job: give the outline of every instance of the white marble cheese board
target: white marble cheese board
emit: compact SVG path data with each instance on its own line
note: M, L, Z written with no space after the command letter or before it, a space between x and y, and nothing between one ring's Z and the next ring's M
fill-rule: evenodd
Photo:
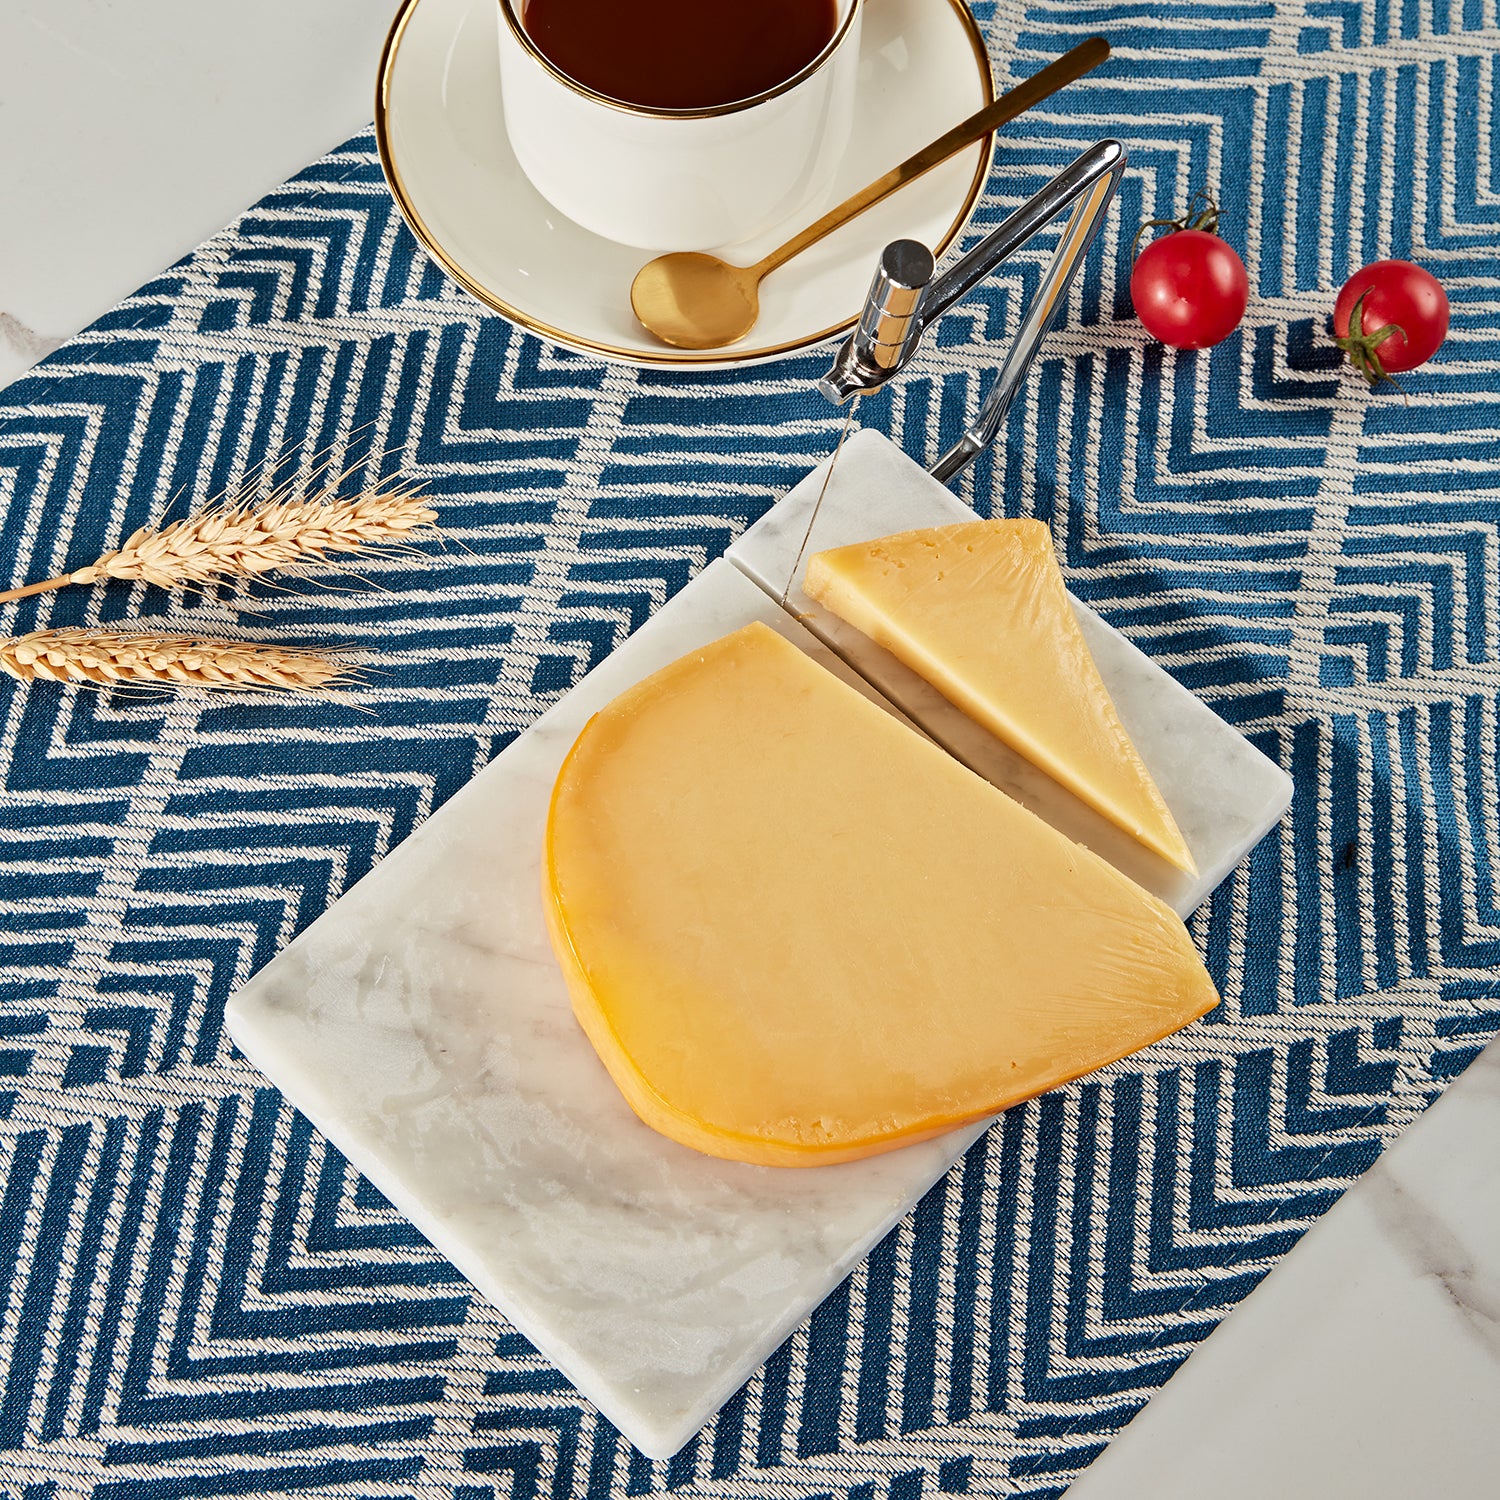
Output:
M858 643L793 589L787 610L777 603L823 479L820 467L626 642L231 999L227 1024L238 1046L639 1449L655 1458L675 1453L979 1136L984 1124L865 1161L804 1171L748 1166L706 1158L657 1135L635 1120L576 1025L545 932L540 896L540 849L550 789L564 755L590 714L654 669L756 618L854 681L825 639L941 743L1158 891L1185 915L1282 815L1291 789L1281 771L1101 621L1080 609L1107 685L1194 850L1202 876L1181 885L1160 861L1143 865L1065 792L963 731L886 656ZM860 433L845 444L811 538L813 549L973 515L878 434Z

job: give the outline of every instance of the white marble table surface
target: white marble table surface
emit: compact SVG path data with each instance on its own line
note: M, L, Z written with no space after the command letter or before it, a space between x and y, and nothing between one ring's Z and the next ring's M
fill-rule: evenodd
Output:
M1486 1054L1250 1296L1070 1491L1070 1500L1264 1500L1404 1500L1419 1494L1466 1500L1495 1495L1500 1464L1500 1044ZM369 121L374 65L394 0L4 0L0 23L0 386L314 156Z

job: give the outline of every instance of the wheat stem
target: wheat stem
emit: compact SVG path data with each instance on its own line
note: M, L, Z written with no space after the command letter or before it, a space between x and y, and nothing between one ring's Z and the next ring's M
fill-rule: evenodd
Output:
M40 631L0 642L0 669L25 683L41 679L106 687L150 684L205 691L276 691L317 692L346 680L347 666L320 653L266 643L155 632L120 632L94 628L67 628Z
M45 580L9 590L0 592L0 603L7 603L62 587L73 581L73 574L64 574Z

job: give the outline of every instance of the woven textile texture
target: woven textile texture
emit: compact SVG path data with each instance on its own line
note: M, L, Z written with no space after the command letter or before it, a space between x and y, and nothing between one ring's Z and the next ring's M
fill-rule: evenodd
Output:
M1099 30L1117 44L1111 64L1006 131L970 243L1096 137L1118 135L1132 154L1120 202L996 447L957 486L980 511L1046 519L1072 587L1294 775L1293 810L1191 923L1225 1000L1206 1022L1126 1063L1011 1112L674 1462L636 1455L232 1049L220 1026L225 998L830 450L840 416L813 391L819 354L742 372L684 375L608 367L524 336L445 280L398 221L366 133L308 169L0 395L0 552L8 585L82 566L138 526L233 487L266 458L335 449L357 475L403 466L436 495L450 544L317 588L180 595L115 583L7 605L4 629L133 620L378 650L381 669L350 703L132 697L0 681L0 1288L0 1490L18 1500L135 1500L293 1492L479 1500L658 1494L913 1500L945 1493L1054 1496L1500 1025L1496 739L1500 729L1500 369L1491 334L1500 304L1496 0L1159 0L1149 7L1037 0L981 13L1003 83ZM1201 185L1217 188L1253 287L1244 327L1209 354L1167 354L1128 315L1129 240L1141 219L1177 214ZM971 415L1045 257L1038 245L943 321L912 370L860 416L930 463ZM1418 258L1446 283L1454 313L1448 344L1397 393L1370 393L1339 369L1326 324L1343 277L1382 255Z

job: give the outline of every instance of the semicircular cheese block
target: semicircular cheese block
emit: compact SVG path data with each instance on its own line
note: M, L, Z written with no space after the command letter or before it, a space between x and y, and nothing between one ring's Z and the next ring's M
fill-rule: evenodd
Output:
M966 522L908 532L817 553L808 561L806 593L889 651L983 727L1154 853L1191 875L1197 870L1182 833L1124 727L1084 640L1053 551L1050 530L1038 520L1015 519Z
M1095 1069L1172 1032L1218 1003L1212 984L1179 918L1103 861L1070 842L763 625L753 624L661 670L593 717L571 750L555 785L546 834L544 893L549 929L580 1023L619 1088L642 1121L675 1140L714 1156L775 1165L816 1165L866 1156L944 1132Z

